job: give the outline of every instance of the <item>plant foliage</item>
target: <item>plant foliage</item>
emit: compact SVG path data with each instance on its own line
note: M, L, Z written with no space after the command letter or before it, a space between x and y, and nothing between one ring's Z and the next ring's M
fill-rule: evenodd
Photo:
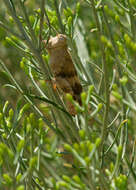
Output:
M136 12L136 0L113 0L109 1L95 0L64 0L46 0L31 1L27 0L4 0L1 2L0 15L0 48L1 52L0 59L0 164L0 189L23 190L27 189L34 190L109 190L121 190L134 189L136 184L135 137L135 116L136 108L135 104L136 100L135 90L136 76L135 66L136 50ZM79 105L69 93L63 98L60 90L54 88L53 77L50 68L50 58L44 46L43 39L48 41L51 36L55 36L60 33L65 34L67 38L69 50L83 88L81 95L82 105ZM75 117L68 112L65 102L65 97L74 106L77 113Z

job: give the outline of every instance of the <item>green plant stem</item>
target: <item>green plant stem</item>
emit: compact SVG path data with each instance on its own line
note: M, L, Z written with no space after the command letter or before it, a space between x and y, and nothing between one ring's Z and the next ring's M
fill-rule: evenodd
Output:
M114 4L118 4L116 5L118 6L126 12L129 13L129 9L128 9L121 4L118 0L112 0L116 3Z
M132 176L136 184L136 174L133 169L130 162L129 161L128 157L127 156L126 154L124 158L125 158L125 161L127 165Z
M116 71L117 70L113 69L113 75L112 80L110 85L110 89L109 90L111 91L114 83L115 81L116 75Z
M116 177L117 175L117 174L121 160L122 154L118 152L117 155L115 164L114 169L110 177L111 181L115 175Z
M89 128L88 121L90 118L88 118L88 114L89 116L87 109L85 107L86 110L84 112L84 122L86 133L88 137L88 139L91 139L91 137Z
M134 13L129 0L127 0L127 2L129 10L130 19L131 25L131 31L133 36L133 40L136 41L135 36L136 38L136 31L135 33L136 29L136 26L134 18L134 14L133 16Z
M56 0L54 0L54 4L56 11L56 12L58 19L61 31L62 34L66 33L65 32L64 26L62 22L62 21L59 10L58 5L58 1Z
M120 115L121 113L119 111L113 120L108 126L108 129L111 128L111 127L116 121Z
M118 49L114 40L112 32L108 23L108 20L103 7L102 6L102 11L104 18L109 34L112 44L114 48L115 54L116 63L118 63L117 66L118 71L120 79L121 77L122 79L122 72L120 67L121 63L120 62ZM127 146L123 146L123 143L125 143L125 136L127 135L125 130L122 126L121 130L120 145L122 145L123 149L124 149L123 151L125 154L125 147ZM123 104L122 107L122 112L123 116L122 117L124 121L126 118L126 105ZM121 85L120 85L123 98L127 97L126 96L126 94L123 86ZM123 124L126 125L126 123Z
M48 42L51 32L51 28L57 35L58 33L58 31L51 25L50 20L47 13L46 9L44 9L44 13L46 18L48 27L49 27L49 32L48 36L47 41Z
M112 143L104 153L104 157L107 153L108 155L108 153L112 148L116 141L119 135L119 133L122 127L122 122L117 130L115 137Z
M41 0L41 9L40 22L40 27L39 40L39 50L41 51L42 37L43 24L44 20L44 10L45 4L45 0Z
M20 0L19 1L20 5L24 15L27 25L29 29L30 35L32 40L35 45L37 44L37 40L35 39L37 39L35 35L34 31L29 20L28 14L27 13L25 5L24 7L24 2L23 2Z
M135 137L133 145L132 154L131 167L133 167L135 159L136 151L136 139Z
M107 134L108 120L108 115L110 103L109 100L110 93L109 88L109 80L108 71L108 67L106 63L106 60L104 47L103 43L100 43L100 45L102 56L103 71L104 73L104 80L105 96L105 107L104 116L102 129L101 138L101 144L100 149L102 154L103 150L104 142L106 139ZM94 16L96 21L96 23L98 30L98 34L100 42L101 42L101 39L102 33L98 17L96 7L95 9L95 5L94 0L91 0L93 11Z

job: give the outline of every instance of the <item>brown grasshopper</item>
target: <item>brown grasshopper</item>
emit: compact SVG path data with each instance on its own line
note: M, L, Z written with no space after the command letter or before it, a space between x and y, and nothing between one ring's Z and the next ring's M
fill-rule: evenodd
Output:
M68 50L67 42L67 38L66 36L62 34L58 34L58 35L49 39L48 43L45 41L43 41L48 52L50 56L50 62L51 70L55 78L55 82L57 87L62 90L65 94L68 93L70 93L75 101L77 101L81 106L81 100L80 95L82 91L82 87L79 80L76 70L73 63L72 59ZM68 107L69 111L72 115L75 115L76 113L73 107L70 103L68 103Z

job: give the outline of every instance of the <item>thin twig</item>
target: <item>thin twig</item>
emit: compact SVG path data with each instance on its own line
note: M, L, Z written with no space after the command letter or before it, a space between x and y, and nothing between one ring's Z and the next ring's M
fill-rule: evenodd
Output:
M113 0L116 4L126 12L129 13L129 9L128 9L121 4L118 0Z
M116 63L118 63L117 65L119 76L119 78L123 78L122 77L121 62L120 62L118 49L115 42L113 38L113 36L112 32L108 23L108 20L104 10L104 8L102 8L102 12L104 17L104 20L106 24L109 34L112 44L114 48L115 54ZM125 132L126 132L124 128L122 126L121 130L120 143L120 145L122 145L123 149L125 149L125 145L124 147L123 145L125 142L125 136L126 136ZM122 108L123 115L122 119L125 120L126 120L126 105L124 104L123 103ZM126 96L126 94L123 86L121 84L120 89L121 87L121 92L124 99ZM124 123L125 127L127 124L128 123ZM123 154L125 151L125 150L123 150Z
M135 41L136 31L135 33L136 27L135 21L134 18L134 14L133 16L134 12L132 8L129 0L127 0L128 7L129 9L130 20L131 24L130 22L131 28L131 32L133 36L133 40Z
M41 51L42 37L43 24L44 20L44 10L45 4L45 0L42 0L41 3L41 9L40 22L40 27L39 40L39 50Z
M20 0L19 1L20 5L22 10L23 11L26 22L29 29L30 34L31 38L35 45L37 44L37 40L35 39L37 39L35 35L34 31L31 25L27 12L25 5L24 7L24 2L23 2Z
M62 34L65 33L64 25L63 25L62 21L58 7L58 1L56 0L54 0L54 4L56 11L56 12L58 19L61 31Z
M108 121L108 115L110 103L109 98L110 94L109 87L109 80L108 71L108 67L106 63L106 60L104 47L103 43L100 43L101 53L102 51L102 62L103 66L104 78L105 94L105 104L106 102L105 109L103 123L102 131L101 136L101 144L100 149L102 154L103 150L103 148L104 142L106 138L107 133ZM97 27L98 29L98 33L100 42L101 42L100 36L101 38L102 34L102 33L98 17L96 7L95 9L95 5L94 0L91 0L92 4L93 12L96 22Z

